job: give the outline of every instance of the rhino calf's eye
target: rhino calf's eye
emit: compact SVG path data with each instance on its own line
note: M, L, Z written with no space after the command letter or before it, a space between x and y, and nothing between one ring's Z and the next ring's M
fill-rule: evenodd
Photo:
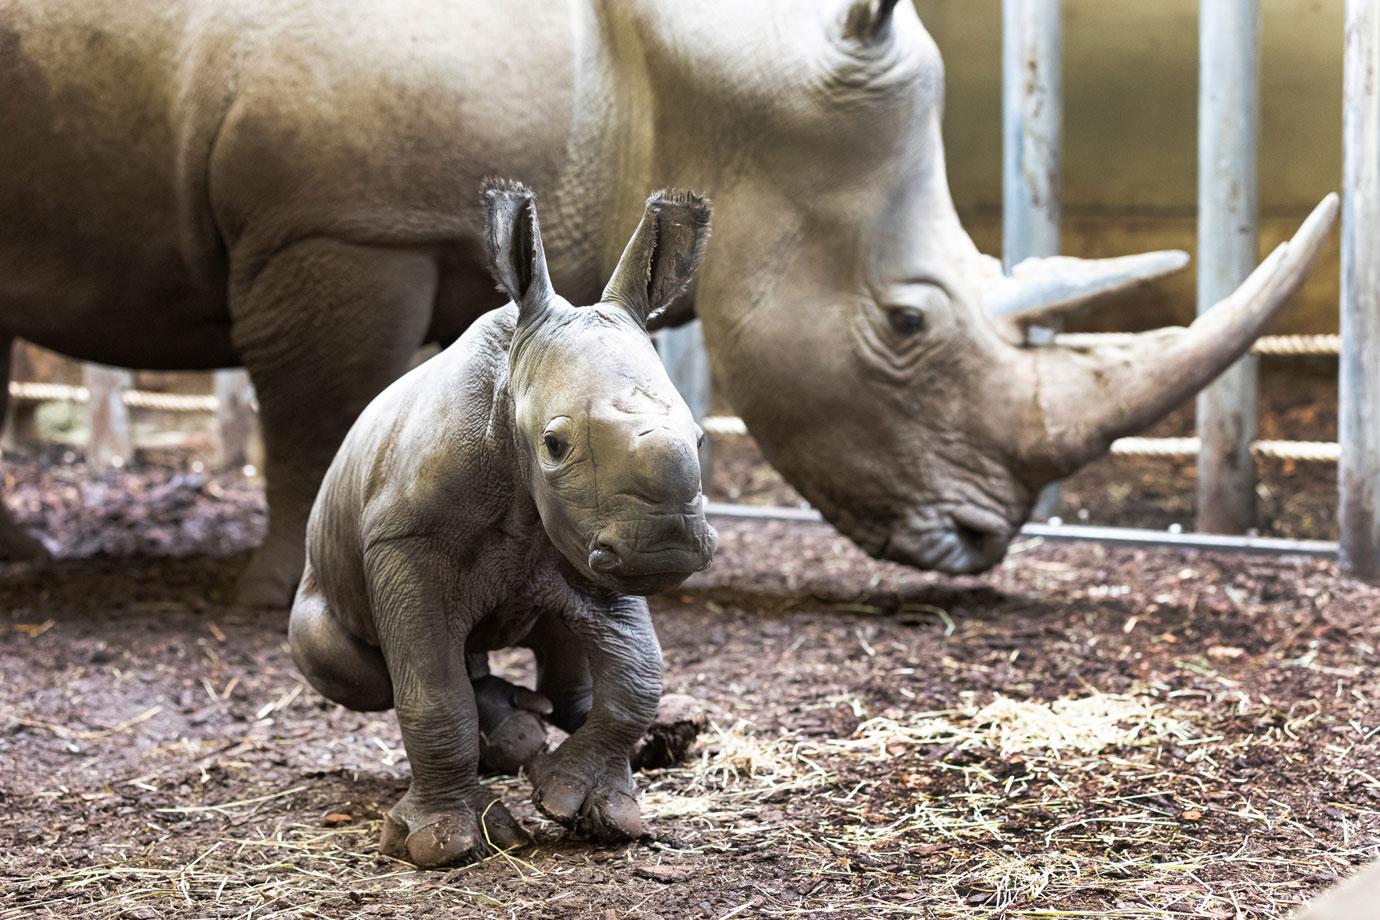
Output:
M546 434L543 438L543 443L549 457L554 461L560 460L564 455L566 451L566 446L559 438L552 434Z
M927 323L925 316L921 311L911 308L897 307L887 309L887 319L892 330L899 335L906 336L913 336L921 333L926 329Z

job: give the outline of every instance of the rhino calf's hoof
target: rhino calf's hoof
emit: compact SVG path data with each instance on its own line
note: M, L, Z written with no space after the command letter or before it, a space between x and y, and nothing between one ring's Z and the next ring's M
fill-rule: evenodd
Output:
M517 711L508 717L495 728L480 735L480 763L482 772L516 775L546 749L546 727L542 719L534 713L526 711Z
M645 832L626 761L622 766L587 764L574 757L561 758L559 750L536 759L529 771L533 785L533 800L538 809L549 818L592 840L614 843L638 839Z
M385 817L379 848L386 855L410 862L420 868L436 868L473 862L530 842L530 837L502 803L486 790L481 790L451 809L437 810L421 808L412 804L410 792Z
M546 749L546 727L542 717L552 714L552 703L545 696L492 675L486 675L473 681L480 736L480 765L483 772L515 775Z

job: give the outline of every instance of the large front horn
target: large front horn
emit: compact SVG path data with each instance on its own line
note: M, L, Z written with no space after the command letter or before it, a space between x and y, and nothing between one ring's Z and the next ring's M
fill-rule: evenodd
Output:
M1209 383L1246 352L1301 283L1329 233L1339 206L1335 192L1322 200L1290 240L1276 248L1234 292L1186 328L1168 328L1140 334L1128 343L1102 346L1084 351L1061 347L1031 349L1038 383L1037 403L1043 416L1039 443L1027 445L1024 458L1034 466L1055 476L1066 474L1106 451L1115 438L1143 429Z

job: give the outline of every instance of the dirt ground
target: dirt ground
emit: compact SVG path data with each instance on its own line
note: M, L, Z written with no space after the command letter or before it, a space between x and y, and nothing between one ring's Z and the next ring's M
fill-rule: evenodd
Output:
M601 849L570 838L534 813L523 779L502 779L494 787L535 834L535 847L468 868L423 873L376 854L381 813L407 788L407 764L392 714L354 714L327 703L302 684L286 652L283 614L226 607L221 599L263 526L262 498L253 483L153 468L96 478L54 456L6 466L6 496L24 521L46 529L62 559L46 571L14 567L0 576L0 918L569 918L933 917L1276 918L1380 851L1380 678L1380 590L1346 580L1328 563L1021 542L992 574L951 579L869 561L826 527L720 521L721 550L712 569L653 605L667 663L667 688L704 700L714 722L686 765L639 777L650 836L631 846Z

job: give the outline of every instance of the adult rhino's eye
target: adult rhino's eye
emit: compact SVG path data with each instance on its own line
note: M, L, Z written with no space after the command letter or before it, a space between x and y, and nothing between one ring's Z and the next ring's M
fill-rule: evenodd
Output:
M554 434L548 433L543 436L543 443L549 458L553 461L559 461L565 454L566 450L566 446L563 441Z
M887 319L892 331L901 336L913 336L924 332L927 326L927 321L922 311L909 307L892 307L887 309Z

